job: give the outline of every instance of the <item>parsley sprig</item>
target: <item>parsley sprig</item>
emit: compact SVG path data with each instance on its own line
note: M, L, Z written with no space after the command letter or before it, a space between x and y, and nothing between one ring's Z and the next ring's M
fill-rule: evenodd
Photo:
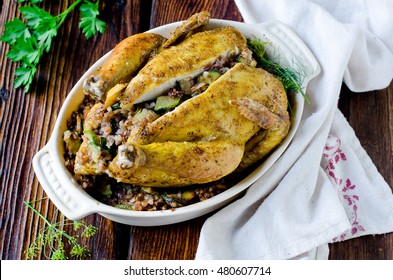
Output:
M99 32L104 34L106 23L98 19L99 11L98 6L99 0L94 1L82 0L76 0L63 12L55 16L36 5L44 0L18 0L19 3L28 3L30 4L19 7L23 19L16 18L5 23L5 28L1 37L0 41L7 43L10 47L6 57L13 61L20 64L14 73L14 88L24 87L25 92L29 91L40 60L44 53L49 51L52 45L53 38L57 36L59 28L60 28L69 14L77 7L79 7L80 13L80 21L79 26L87 39L95 35Z
M45 222L45 226L40 230L39 234L26 251L26 259L32 259L36 257L42 252L43 252L46 258L54 260L63 260L68 259L68 256L74 259L84 259L90 256L90 252L86 247L79 244L78 241L80 237L89 238L95 235L98 228L92 225L87 225L81 221L73 221L67 220L61 213L60 218L60 222L52 223L37 210L34 206L35 203L40 202L45 198L39 200L28 202L24 201L25 205L36 214ZM72 246L70 251L66 252L65 242L68 242ZM73 233L68 233L63 229L66 227L73 227Z

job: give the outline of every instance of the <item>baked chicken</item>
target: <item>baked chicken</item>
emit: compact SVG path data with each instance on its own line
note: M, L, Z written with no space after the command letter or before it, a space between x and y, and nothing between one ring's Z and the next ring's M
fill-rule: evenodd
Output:
M85 90L99 99L86 115L83 139L75 159L75 174L84 175L106 174L120 182L149 187L178 187L213 182L234 172L239 172L262 159L278 145L287 136L290 126L287 96L281 81L261 68L256 68L256 63L248 47L246 38L234 27L226 27L192 33L192 28L199 28L208 21L208 14L201 14L193 18L193 23L185 22L165 44L160 36L149 35L146 52L138 48L134 53L137 57L132 57L132 67L127 64L130 59L120 46L120 55L116 56L114 61L105 63L116 67L104 67L101 71L98 86L93 77L86 81ZM124 63L132 70L120 69ZM182 30L189 35L182 37ZM124 78L114 77L120 74Z
M203 93L184 102L172 111L165 114L149 124L136 135L131 135L128 141L119 147L119 153L109 166L110 174L119 181L145 186L165 187L172 186L181 186L206 183L217 180L231 173L241 164L248 165L263 157L269 151L281 142L288 132L290 122L287 110L288 103L286 94L280 81L262 69L252 67L242 63L238 63L208 87ZM262 140L249 148L245 156L246 145L262 128L265 132Z

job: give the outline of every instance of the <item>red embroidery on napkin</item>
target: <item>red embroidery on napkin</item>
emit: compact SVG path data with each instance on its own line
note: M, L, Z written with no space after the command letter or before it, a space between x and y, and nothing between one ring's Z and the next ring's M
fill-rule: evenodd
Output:
M358 209L357 203L359 200L359 196L353 193L356 191L356 185L351 182L350 178L342 178L337 175L335 171L336 168L341 161L346 161L347 158L341 147L341 140L334 136L329 135L327 143L324 150L323 156L327 162L325 169L327 173L333 180L337 187L338 194L342 200L346 202L347 207L351 213L351 217L350 218L352 227L350 231L342 234L338 237L334 238L333 241L341 241L346 239L348 232L353 236L357 233L365 230L363 226L359 224L357 215Z

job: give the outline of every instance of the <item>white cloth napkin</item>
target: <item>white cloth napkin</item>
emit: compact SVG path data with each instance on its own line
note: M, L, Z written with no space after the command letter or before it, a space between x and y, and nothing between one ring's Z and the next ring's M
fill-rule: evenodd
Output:
M343 80L352 91L367 91L384 88L391 82L393 75L393 0L274 0L235 0L246 23L257 23L269 20L280 20L294 30L306 43L321 65L321 74L310 82L307 93L312 105L306 105L302 121L292 142L284 154L269 171L250 187L244 196L207 219L201 232L196 259L327 259L329 253L328 244L367 234L379 234L393 231L393 196L391 190L361 146L351 127L337 108L337 104Z

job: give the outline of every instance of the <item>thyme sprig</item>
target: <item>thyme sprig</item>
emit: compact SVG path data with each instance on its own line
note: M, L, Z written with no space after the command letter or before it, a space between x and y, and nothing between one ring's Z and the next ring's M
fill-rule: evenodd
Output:
M45 52L49 52L52 45L53 38L57 36L58 30L62 25L69 14L77 7L79 7L80 13L80 21L79 26L87 39L99 32L104 33L106 23L98 19L99 12L98 8L99 0L75 0L66 10L55 16L36 5L38 3L43 2L43 0L18 0L19 3L28 3L19 8L23 19L16 18L5 23L5 28L1 37L0 41L9 44L10 47L6 57L19 65L14 74L14 87L17 88L24 86L24 91L28 92L37 71L37 67L41 58Z
M44 221L45 225L40 231L38 235L26 251L26 259L35 259L42 251L47 259L56 260L65 260L69 258L76 259L84 259L91 256L90 251L84 246L83 246L77 242L81 237L90 238L94 236L98 228L92 225L87 225L82 221L73 221L66 219L61 213L59 222L52 223L35 208L34 205L47 198L44 198L30 202L24 201L24 204ZM65 246L66 242L71 245L71 249L68 253ZM67 227L72 227L72 233L67 233L65 229Z
M259 39L254 39L247 42L249 48L253 53L254 57L257 61L257 65L272 74L279 78L282 82L285 89L287 93L294 92L300 92L308 105L310 102L302 88L302 84L304 80L304 78L308 76L304 67L299 63L292 66L284 66L279 63L269 59L266 55L265 46L270 43L268 41L263 42Z

